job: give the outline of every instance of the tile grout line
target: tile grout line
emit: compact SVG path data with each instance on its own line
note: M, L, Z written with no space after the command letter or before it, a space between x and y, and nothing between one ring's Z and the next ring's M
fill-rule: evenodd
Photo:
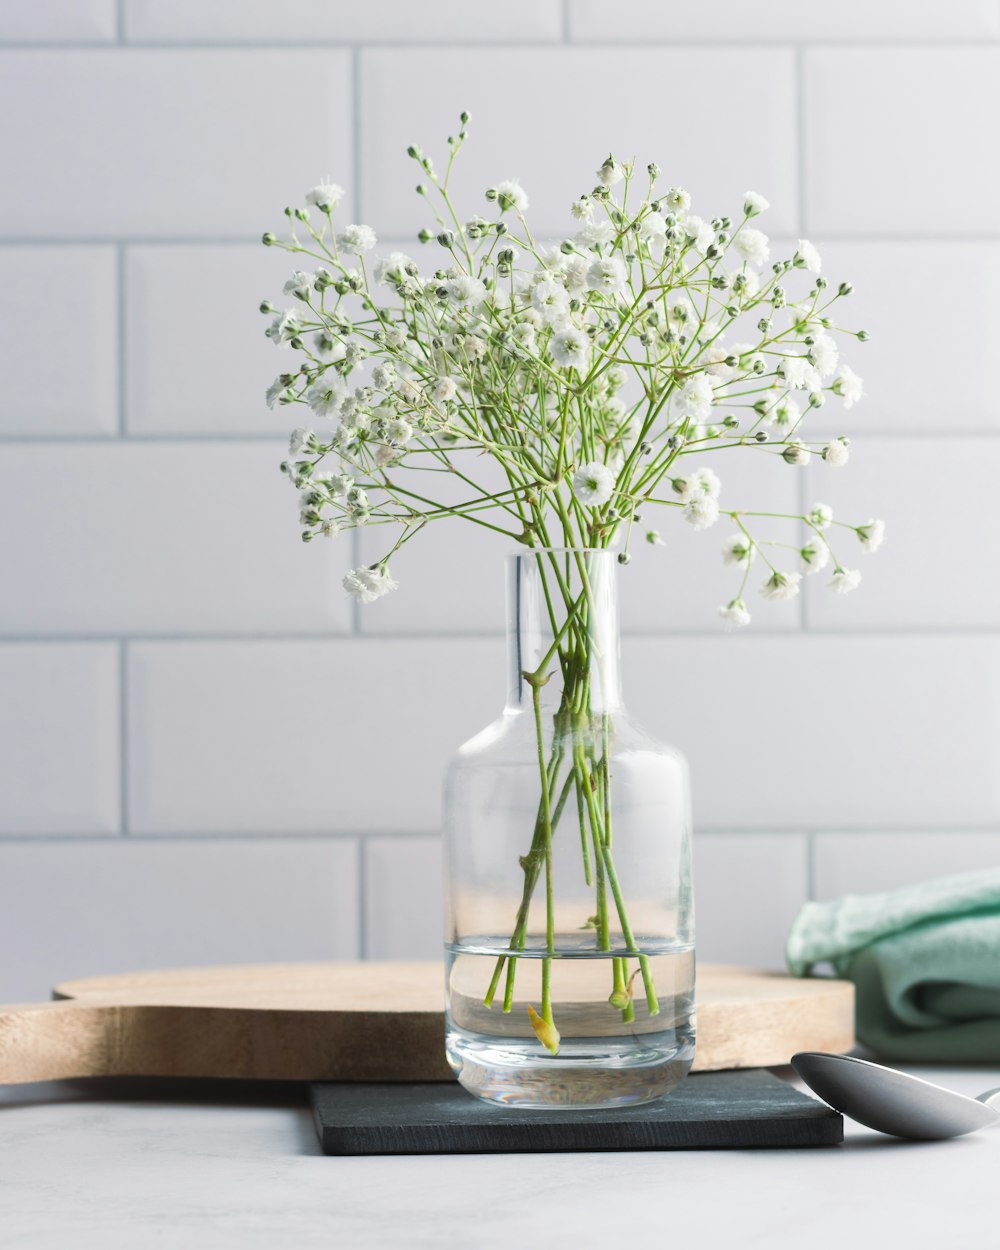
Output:
M126 24L125 19L125 0L116 0L115 9L116 44L120 46L126 46L125 28Z
M913 38L858 36L833 39L808 35L749 39L728 37L677 38L669 36L609 42L605 37L562 42L562 33L554 38L535 37L518 41L507 39L474 39L452 40L437 38L404 41L380 40L362 37L351 39L307 37L284 39L241 40L234 37L223 39L127 39L124 30L120 41L102 39L22 40L0 39L0 52L121 51L183 52L187 51L246 52L328 51L348 52L363 48L379 51L484 51L557 50L567 47L583 52L687 49L770 50L809 48L847 52L858 50L891 53L899 51L994 51L1000 41L1000 35L989 33L974 36Z
M807 899L814 902L816 898L816 883L815 842L816 832L811 830L806 833L806 879Z
M119 643L118 666L119 690L119 776L120 830L121 836L128 838L130 821L129 810L130 796L129 707L129 682L128 677L129 641L124 639Z
M120 241L115 244L116 260L116 310L117 322L116 333L117 363L117 427L118 441L128 436L127 419L127 382L126 369L127 339L126 256L126 244Z
M573 42L571 30L570 5L570 0L561 0L561 40L563 45L572 46Z
M807 237L806 218L806 180L805 161L806 157L804 87L804 59L802 49L798 48L795 53L795 72L794 76L796 107L796 214L800 237ZM808 595L800 592L798 606L799 630L804 633L809 633ZM796 481L796 495L800 513L804 515L806 510L806 495L808 466Z

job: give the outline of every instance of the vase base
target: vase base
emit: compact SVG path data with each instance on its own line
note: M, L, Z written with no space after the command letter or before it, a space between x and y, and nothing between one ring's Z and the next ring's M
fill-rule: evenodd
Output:
M529 1056L508 1045L485 1045L462 1034L450 1033L447 1040L448 1059L464 1089L482 1100L511 1107L579 1110L640 1105L662 1098L678 1086L691 1067L694 1055L694 1036L678 1038L669 1051L650 1046L624 1053L581 1046L580 1042L562 1049L572 1052L539 1060L536 1054Z

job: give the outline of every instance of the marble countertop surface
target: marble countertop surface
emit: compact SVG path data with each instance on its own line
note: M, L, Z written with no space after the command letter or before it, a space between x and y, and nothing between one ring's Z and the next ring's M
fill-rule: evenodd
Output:
M848 1123L843 1147L813 1150L329 1158L321 1155L302 1087L195 1082L103 1081L0 1087L0 1246L7 1250L123 1250L338 1247L347 1250L433 1250L523 1247L527 1250L569 1250L636 1245L814 1250L865 1250L869 1247L990 1247L1000 1236L995 1192L1000 1159L1000 1130L942 1143L901 1143ZM919 1069L920 1074L972 1095L1000 1083L1000 1069Z

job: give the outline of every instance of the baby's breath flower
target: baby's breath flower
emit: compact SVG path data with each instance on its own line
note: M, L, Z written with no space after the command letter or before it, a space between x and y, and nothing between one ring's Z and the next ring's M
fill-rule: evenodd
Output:
M587 220L592 216L594 208L594 202L590 196L583 195L571 204L571 215L578 220Z
M751 616L743 598L736 597L727 604L718 608L719 617L728 624L737 627L745 627L751 623Z
M373 602L398 586L397 582L393 579L387 565L374 565L350 570L343 578L342 585L355 599L364 604Z
M463 274L449 280L446 287L450 299L459 304L481 304L486 295L486 286L480 279Z
M842 437L830 441L823 449L822 454L824 461L834 467L841 467L848 462L850 453L848 440Z
M671 486L674 493L681 502L686 502L699 495L705 495L717 499L721 491L721 481L711 468L702 467L694 471L686 477L679 477L672 479Z
M751 191L746 191L744 198L744 212L746 216L751 217L758 215L767 210L770 206L770 202L761 194Z
M397 285L417 276L418 268L413 260L402 252L395 251L382 258L376 264L374 274L376 282L387 285Z
M532 304L548 324L560 324L568 314L570 298L564 286L559 282L546 279L536 284L532 289L531 296Z
M518 179L514 178L499 182L494 189L495 195L486 197L496 200L502 213L512 208L522 213L530 206L527 194L521 186Z
M553 358L557 364L563 367L575 367L579 370L585 369L590 361L590 346L588 337L583 331L574 326L570 326L558 331L553 337L551 344L551 350Z
M664 240L666 232L666 222L662 213L650 209L640 220L638 226L639 237L649 240Z
M768 238L764 233L754 227L744 227L735 235L732 245L736 252L749 263L758 267L766 263L769 258Z
M447 377L441 377L434 385L431 391L431 398L435 404L442 405L455 399L458 394L458 387L454 379Z
M328 213L339 204L344 195L344 189L339 185L327 180L312 188L305 196L305 203L317 207L323 212Z
M264 333L279 347L287 346L293 338L297 338L302 330L302 320L297 310L289 309L278 314Z
M803 547L798 551L807 574L812 574L822 570L829 563L830 551L825 541L818 536L809 539Z
M337 519L333 518L327 518L320 524L320 531L323 536L329 538L335 537L340 531L342 527Z
M609 501L613 495L615 483L615 475L609 467L601 462L593 461L581 466L573 476L572 484L575 495L585 505L595 507L601 506Z
M861 581L862 576L859 570L844 569L838 566L828 584L830 589L839 594L847 594L857 588Z
M269 409L273 409L276 403L286 403L291 401L294 397L287 384L287 375L280 375L268 388L265 395L266 402Z
M833 519L833 510L828 506L821 503L816 503L807 515L807 519L817 530L825 530L829 528Z
M588 285L591 289L610 296L616 296L622 293L626 285L627 279L624 262L618 255L607 258L598 258L591 263L588 272Z
M822 259L816 248L809 240L799 238L797 250L793 258L793 264L798 268L803 268L811 272L820 273L822 269Z
M785 357L780 361L779 369L785 384L790 389L803 389L811 391L819 389L822 383L819 373L806 355Z
M726 564L731 564L745 569L750 567L756 555L755 547L751 539L745 534L741 532L730 536L723 545L722 549L723 559Z
M786 572L779 570L773 570L770 576L760 588L760 593L765 599L777 601L785 601L794 598L799 592L799 584L801 580L801 574L794 572Z
M613 187L625 177L625 170L613 155L609 155L596 172L599 182L606 187Z
M696 494L687 502L682 511L682 516L697 530L702 530L710 527L718 521L720 513L718 500L711 494Z
M330 417L338 413L346 395L346 386L337 374L329 373L318 379L309 389L306 396L310 409L318 416Z
M283 288L284 294L291 294L304 301L308 301L316 285L316 275L301 271L295 271L285 283Z
M645 539L647 543L654 546L666 546L659 531L654 529L646 530Z
M288 454L292 457L296 456L314 436L313 431L306 427L298 427L292 431L289 440L289 447Z
M673 213L687 213L691 205L691 198L689 193L681 187L670 187L663 198L663 202Z
M346 226L342 232L337 235L337 243L341 250L354 255L362 255L377 245L377 237L374 230L366 225L353 223Z
M878 519L872 519L854 529L864 549L870 553L876 552L884 540L885 532L885 521Z
M839 357L839 349L835 341L827 333L816 336L809 352L809 356L821 378L824 379L831 375L836 369Z
M844 407L849 409L863 397L863 381L851 368L845 365L840 371L839 375L835 380L831 389L844 400Z
M677 404L680 411L696 421L704 421L710 414L714 400L714 392L709 378L703 373L697 373L690 377L677 396Z
M611 222L605 219L598 219L597 221L587 221L575 237L576 244L586 248L595 248L612 242L615 237L615 231Z

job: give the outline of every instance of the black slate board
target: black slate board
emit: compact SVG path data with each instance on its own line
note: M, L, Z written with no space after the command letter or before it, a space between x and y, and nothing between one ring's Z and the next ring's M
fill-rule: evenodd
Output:
M552 1111L493 1106L471 1096L458 1083L319 1083L311 1085L311 1101L322 1151L332 1155L717 1149L831 1146L843 1141L843 1119L837 1112L799 1092L764 1069L701 1074L687 1078L669 1098L630 1109Z

